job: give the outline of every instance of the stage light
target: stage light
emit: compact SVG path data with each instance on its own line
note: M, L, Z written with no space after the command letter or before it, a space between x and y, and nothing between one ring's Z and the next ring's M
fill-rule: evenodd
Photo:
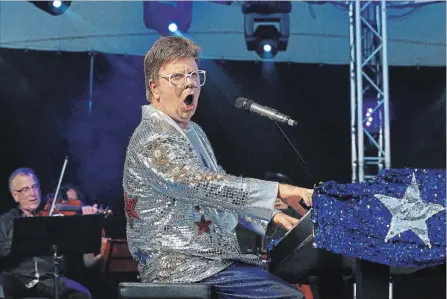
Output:
M53 3L52 3L55 8L60 8L62 4L62 2L60 1L53 1Z
M254 34L256 47L255 51L257 52L259 56L266 59L275 57L280 49L279 40L280 34L276 27L271 25L259 25ZM281 49L285 49L282 46Z
M168 27L168 30L173 33L177 31L178 29L177 25L174 23L170 23Z
M372 135L377 136L374 134L379 134L384 129L383 116L384 111L380 100L378 100L376 95L372 94L373 95L366 95L363 100L363 114L364 116L362 122L367 132ZM394 108L390 102L389 111L390 122L394 120L395 116L394 112Z
M371 134L376 134L378 133L380 129L379 114L379 110L373 108L377 105L377 100L373 98L369 99L370 98L366 99L365 100L365 105L363 108L365 115L363 122L366 127L367 131Z
M273 47L269 44L265 44L263 47L264 51L267 52L271 52L272 48Z
M276 56L278 52L287 50L290 27L290 23L289 14L291 10L291 5L290 1L246 1L241 8L245 16L244 21L244 30L247 50L252 51L256 51L259 56L263 58L272 58Z
M162 35L170 35L174 33L187 33L190 27L192 20L192 1L143 1L143 16L145 25L147 28L155 30ZM174 24L177 28L174 30L173 26Z
M28 1L40 9L54 16L57 16L63 14L71 4L71 1Z

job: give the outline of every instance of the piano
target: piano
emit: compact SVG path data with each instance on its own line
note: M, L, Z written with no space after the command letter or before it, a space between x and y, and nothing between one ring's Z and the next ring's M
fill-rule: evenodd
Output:
M307 284L309 283L309 277L317 276L322 276L330 274L340 274L343 276L350 276L355 266L355 259L336 254L322 249L314 248L313 224L311 220L311 211L308 211L300 220L269 253L269 271L289 282Z
M269 261L268 266L269 271L286 281L292 284L305 284L310 285L315 299L352 299L354 294L353 287L352 275L355 268L355 259L336 254L322 249L314 248L313 224L311 220L311 211L308 211L300 220L271 250L268 254Z
M314 226L311 220L312 210L309 210L300 220L268 253L268 270L289 283L296 284L309 284L314 294L314 299L354 299L354 281L356 285L356 298L367 299L385 299L390 298L390 275L409 274L419 269L411 268L392 268L388 266L364 260L344 256L322 249L314 248Z

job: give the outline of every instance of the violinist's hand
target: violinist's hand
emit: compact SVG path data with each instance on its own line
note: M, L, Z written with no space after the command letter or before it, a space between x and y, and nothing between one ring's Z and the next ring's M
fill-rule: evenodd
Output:
M288 205L284 203L278 198L275 200L274 207L274 208L279 210L283 210L288 208Z
M102 261L102 254L99 254L95 256L93 253L85 253L87 254L83 254L83 260L85 267L90 268Z
M299 203L302 199L305 205L309 207L312 205L312 201L313 189L308 189L284 184L280 184L278 192L278 198L285 204L295 209L300 215L305 215L306 211Z
M298 221L298 219L292 217L285 214L281 212L279 212L273 217L272 221L274 226L287 231L291 230L293 227Z
M98 211L97 204L92 205L94 206L83 206L82 209L82 215L92 215L97 214Z
M111 239L104 237L102 237L101 240L100 255L101 253L102 257L106 257L107 253L106 252L108 244L108 241Z

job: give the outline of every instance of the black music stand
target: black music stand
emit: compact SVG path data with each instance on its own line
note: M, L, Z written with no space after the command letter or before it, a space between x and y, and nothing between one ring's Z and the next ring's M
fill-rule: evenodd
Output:
M59 299L59 262L61 258L60 254L80 254L97 252L100 248L101 244L103 217L100 215L84 215L86 216L52 217L24 217L14 219L13 235L11 249L11 255L16 257L53 256L54 276L54 284L55 298Z

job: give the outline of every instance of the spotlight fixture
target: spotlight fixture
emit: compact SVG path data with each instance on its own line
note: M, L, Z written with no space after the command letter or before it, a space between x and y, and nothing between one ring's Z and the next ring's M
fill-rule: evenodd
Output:
M60 8L62 4L62 2L60 1L53 1L52 4L55 8Z
M170 23L168 26L168 30L173 33L174 33L178 30L178 26L174 23Z
M189 30L192 20L192 1L143 1L143 14L145 26L150 29L154 29L162 35L168 35L179 32L180 33L185 33Z
M37 7L42 10L54 16L57 16L63 14L71 4L72 1L29 1L29 2Z
M290 21L289 14L291 11L291 1L246 1L242 6L242 11L244 15L244 30L247 50L252 51L256 51L259 56L263 58L272 58L276 56L279 51L286 51L288 43L290 27Z
M272 46L270 44L266 43L263 47L264 52L271 52L272 48Z

